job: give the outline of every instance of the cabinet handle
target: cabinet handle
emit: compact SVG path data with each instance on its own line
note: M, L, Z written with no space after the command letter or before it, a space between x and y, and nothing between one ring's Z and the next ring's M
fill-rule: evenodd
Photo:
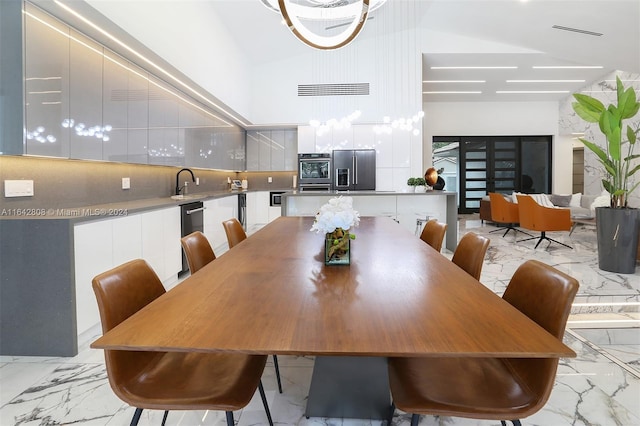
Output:
M207 208L205 207L195 209L186 211L186 214L189 215L193 213L194 213L198 212L203 211Z

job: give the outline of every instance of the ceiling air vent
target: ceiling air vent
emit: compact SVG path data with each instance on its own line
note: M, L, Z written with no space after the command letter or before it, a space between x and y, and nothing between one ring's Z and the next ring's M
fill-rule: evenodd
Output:
M588 35L597 36L601 36L604 34L585 30L557 25L553 25L552 28L567 31L579 33Z
M364 95L369 95L369 83L347 83L343 84L320 84L298 85L298 96L341 96Z

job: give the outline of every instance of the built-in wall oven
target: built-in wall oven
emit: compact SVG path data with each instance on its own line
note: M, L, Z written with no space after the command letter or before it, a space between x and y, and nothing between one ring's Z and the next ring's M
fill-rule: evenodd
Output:
M306 154L298 154L298 188L303 191L314 190L327 190L331 189L332 181L332 159L330 153L310 153Z

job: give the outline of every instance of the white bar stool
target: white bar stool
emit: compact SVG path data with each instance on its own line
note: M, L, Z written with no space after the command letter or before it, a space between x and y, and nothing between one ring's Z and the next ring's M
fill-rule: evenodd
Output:
M416 225L415 232L414 232L416 236L420 236L423 225L431 219L431 217L429 216L424 217L426 218L417 218L416 221Z

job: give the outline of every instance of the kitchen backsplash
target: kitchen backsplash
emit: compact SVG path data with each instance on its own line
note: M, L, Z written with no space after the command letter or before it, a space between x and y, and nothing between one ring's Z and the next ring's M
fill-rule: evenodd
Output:
M79 160L71 160L24 156L0 156L0 178L2 182L0 198L0 208L52 208L77 207L154 198L169 197L175 193L176 174L181 167L158 166ZM187 193L192 194L227 190L229 186L226 179L248 179L248 190L284 190L292 188L294 171L282 172L241 172L193 168L194 175L199 178L199 187L190 182ZM4 180L34 180L34 195L29 197L4 197ZM130 180L130 189L122 190L122 180L127 176ZM181 173L180 178L182 184L191 178L188 173ZM268 182L270 176L272 183Z

